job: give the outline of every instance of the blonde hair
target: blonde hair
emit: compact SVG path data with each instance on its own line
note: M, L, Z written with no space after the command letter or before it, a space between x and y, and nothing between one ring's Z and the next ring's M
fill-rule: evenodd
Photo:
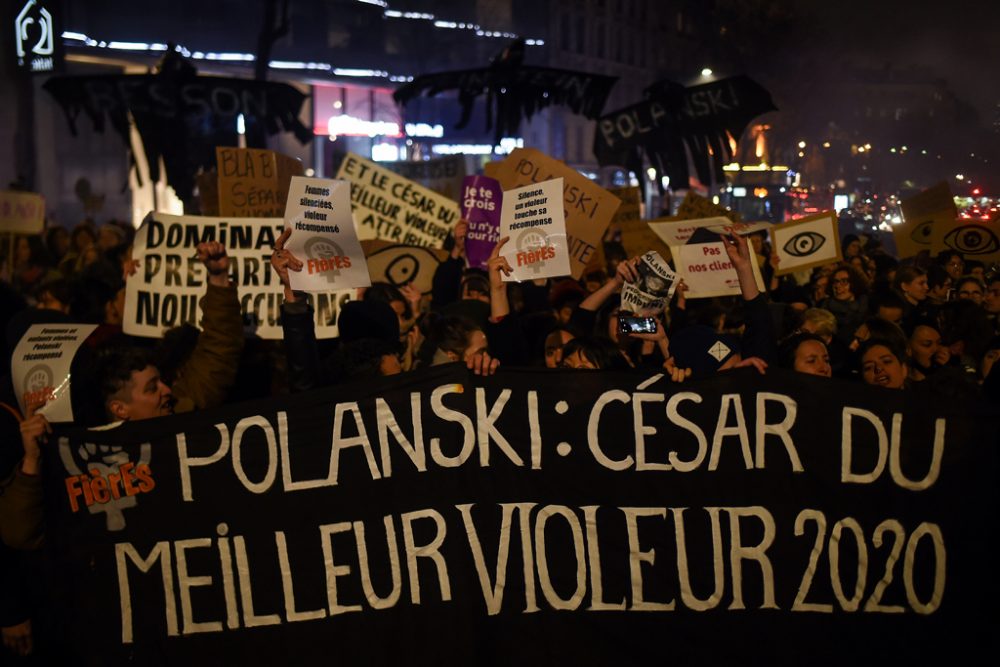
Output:
M803 324L810 323L813 333L820 336L835 336L837 329L837 324L835 316L828 310L817 308L809 308L804 313L802 317Z

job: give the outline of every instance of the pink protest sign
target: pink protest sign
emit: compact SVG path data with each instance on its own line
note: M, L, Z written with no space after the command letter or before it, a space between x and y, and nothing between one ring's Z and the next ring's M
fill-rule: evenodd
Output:
M488 259L499 237L499 228L503 195L499 182L495 179L483 176L468 176L463 179L461 208L462 216L468 223L466 239L466 255L469 267L486 269Z

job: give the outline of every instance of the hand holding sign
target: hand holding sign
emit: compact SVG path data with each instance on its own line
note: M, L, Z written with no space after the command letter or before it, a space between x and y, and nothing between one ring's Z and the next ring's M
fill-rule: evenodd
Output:
M296 298L290 284L289 270L298 272L302 270L303 264L288 250L283 247L291 234L291 229L286 228L275 242L271 256L270 261L272 267L278 275L284 289L284 299L289 302L295 302Z
M37 411L46 404L50 396L49 392L25 392L23 399L25 406L26 418L20 425L24 455L22 470L25 474L34 475L38 474L41 454L40 445L47 441L47 436L52 433L52 429L45 416Z

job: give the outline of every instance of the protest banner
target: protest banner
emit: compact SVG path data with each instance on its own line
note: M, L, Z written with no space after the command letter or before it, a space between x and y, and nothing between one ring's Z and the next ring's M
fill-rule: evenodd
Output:
M449 252L439 249L404 245L378 240L369 240L360 242L367 260L369 274L373 282L386 282L397 287L411 284L424 294L432 292L433 278L438 266L448 258Z
M675 290L677 283L677 276L664 259L655 250L643 254L635 269L639 276L639 280L633 283L626 283L621 289L621 310L639 314L658 314L665 310Z
M655 221L648 223L651 229L670 246L677 274L687 285L686 299L739 295L741 291L737 274L729 260L723 243L719 237L726 229L735 225L728 219L721 216L701 219L675 221ZM770 227L769 223L740 224L735 227L737 233L744 235ZM763 279L756 261L750 263L759 289L764 292Z
M43 196L36 193L8 190L0 191L0 233L15 234L39 234L44 231L45 211L45 201Z
M961 219L946 221L942 219L934 222L931 228L931 252L936 255L946 250L953 250L962 254L966 260L977 260L988 264L1000 261L1000 223L996 220L987 221L983 220Z
M506 159L498 163L488 163L483 170L486 175L497 179L505 191L558 178L563 178L565 223L570 254L571 274L574 279L580 279L592 256L601 243L603 235L620 204L619 199L564 163L548 156L535 149L517 148Z
M892 226L893 235L900 259L914 256L923 250L932 251L932 242L934 235L934 226L938 224L948 225L954 222L958 215L953 196L947 182L942 181L912 197L902 200L900 206L903 222Z
M459 218L459 209L455 201L444 197L371 161L349 152L340 165L336 178L351 181L351 199L359 238L363 240L380 239L408 245L440 248Z
M512 269L511 275L504 277L504 281L517 281L566 276L570 273L570 256L563 207L563 179L557 178L551 180L510 190L504 191L500 223L500 237L510 237L509 245L505 246L502 253Z
M15 347L11 360L11 374L16 395L22 415L27 413L23 394L46 395L50 397L44 406L35 412L44 415L51 422L73 422L71 399L71 365L76 352L90 334L96 329L96 324L69 324L35 324L30 326Z
M371 282L361 245L358 240L351 211L349 181L298 177L292 177L289 189L289 199L285 212L285 227L293 232L284 246L303 263L303 271L289 271L289 279L292 289L310 292L323 292L371 286Z
M291 177L303 175L303 166L299 160L268 150L220 146L216 148L218 183L219 217L252 217L257 218L278 217L284 214Z
M466 163L465 156L456 154L428 160L385 162L380 165L453 201L459 201L462 194L462 183L466 175Z
M487 266L487 261L500 236L499 232L503 194L500 184L493 178L482 176L469 176L464 179L461 201L462 218L466 220L468 224L465 242L465 250L468 266L485 270Z
M137 232L134 242L133 258L139 262L139 270L126 281L126 297L123 327L127 334L148 337L161 337L165 329L186 324L199 326L202 318L199 302L206 289L206 272L196 253L197 244L207 241L217 241L225 245L230 259L230 278L237 287L245 324L249 331L264 339L282 339L281 308L284 293L279 278L269 264L274 241L283 232L284 222L281 218L217 218L151 213ZM337 337L336 317L342 304L354 297L354 290L306 294L315 314L316 338Z
M45 449L47 547L62 645L99 664L217 664L222 654L227 664L481 664L540 664L556 655L567 664L632 664L657 654L679 664L801 664L803 654L819 664L967 664L994 649L996 456L997 417L924 389L889 390L770 368L764 377L750 368L681 383L632 373L508 370L484 379L454 364L389 378L94 431L57 432Z
M842 257L836 212L826 212L790 221L771 227L772 247L779 259L776 275L784 275L839 261Z

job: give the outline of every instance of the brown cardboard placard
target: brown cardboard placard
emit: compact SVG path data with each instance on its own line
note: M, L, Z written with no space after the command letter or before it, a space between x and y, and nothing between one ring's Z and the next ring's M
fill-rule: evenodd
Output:
M399 287L410 283L424 294L429 294L432 289L433 276L438 266L448 258L449 252L441 249L399 244L382 240L362 240L362 248L367 259L369 274L373 282L386 282Z
M896 243L899 259L915 256L922 250L933 251L934 226L939 225L950 225L958 216L953 196L947 183L943 181L914 196L903 200L900 205L903 218L903 222L891 228Z
M570 255L571 274L576 280L582 276L593 254L602 242L603 235L621 203L618 198L564 163L548 156L536 149L517 148L495 168L490 167L486 174L500 181L504 191L561 177L564 179L564 208Z
M221 146L216 148L219 213L220 217L281 217L284 213L289 184L292 177L304 175L303 167L299 160L269 150L228 147Z
M946 250L954 250L962 254L965 259L981 261L987 265L996 262L1000 262L1000 220L955 219L950 221L935 221L931 229L931 248L935 255Z

